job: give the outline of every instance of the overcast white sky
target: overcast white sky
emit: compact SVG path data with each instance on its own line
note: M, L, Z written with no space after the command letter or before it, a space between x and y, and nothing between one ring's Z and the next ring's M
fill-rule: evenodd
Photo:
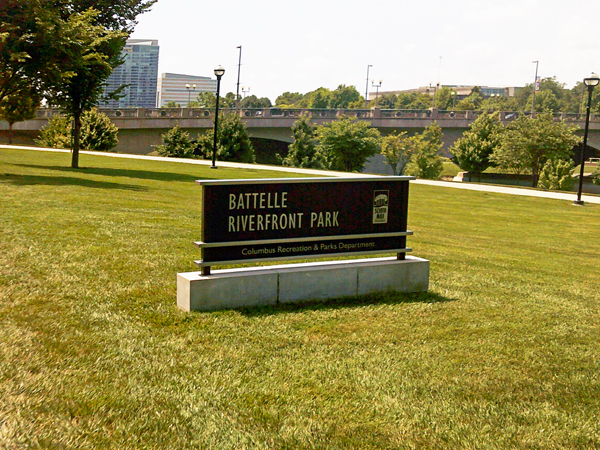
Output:
M307 0L297 1L275 0L159 0L148 13L140 16L133 38L158 39L160 47L159 71L215 77L212 70L220 64L226 69L220 93L236 92L239 51L236 47L242 45L241 86L251 86L250 94L275 100L278 95L286 91L305 93L322 86L334 90L339 84L354 85L363 96L366 89L367 65L371 65L369 79L382 80L381 91L408 89L433 83L496 86L520 86L534 81L535 65L532 61L539 60L539 76L554 77L571 87L593 71L600 73L600 42L599 35L600 1L596 0L435 0L427 2L412 0Z

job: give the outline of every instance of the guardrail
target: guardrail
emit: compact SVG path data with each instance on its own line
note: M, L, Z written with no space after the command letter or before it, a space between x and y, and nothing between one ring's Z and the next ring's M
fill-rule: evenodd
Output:
M236 112L243 118L269 118L273 119L290 118L298 118L304 114L316 119L335 119L343 116L360 119L395 119L468 120L473 120L486 111L477 111L424 109L420 110L384 109L297 109L277 108L255 109L242 108L238 110L224 108L223 113ZM124 108L120 109L101 109L108 117L118 119L163 118L204 118L211 119L214 115L214 109L202 108ZM585 115L574 113L554 113L555 120L563 120L571 122L585 121ZM46 119L63 114L61 110L54 108L45 108L37 110L36 119ZM499 112L502 121L511 121L522 115L531 116L530 112L503 111ZM600 121L600 114L592 114L590 120L596 122Z

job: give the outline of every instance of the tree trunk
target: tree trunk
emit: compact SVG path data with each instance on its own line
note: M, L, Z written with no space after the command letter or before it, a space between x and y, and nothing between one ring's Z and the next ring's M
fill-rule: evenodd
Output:
M81 119L81 115L82 114L78 113L74 115L73 124L73 139L72 154L72 158L71 167L77 169L75 168L79 168L79 153L80 141Z
M9 123L9 145L12 145L13 143L13 123Z

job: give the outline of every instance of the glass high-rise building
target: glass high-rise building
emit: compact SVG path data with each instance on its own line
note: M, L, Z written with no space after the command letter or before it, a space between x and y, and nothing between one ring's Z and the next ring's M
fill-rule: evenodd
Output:
M105 94L109 94L115 91L121 86L126 86L120 93L121 99L102 101L99 106L106 108L128 108L133 107L152 108L156 107L157 97L158 64L159 52L158 40L128 39L122 51L124 58L124 63L116 68L106 82Z

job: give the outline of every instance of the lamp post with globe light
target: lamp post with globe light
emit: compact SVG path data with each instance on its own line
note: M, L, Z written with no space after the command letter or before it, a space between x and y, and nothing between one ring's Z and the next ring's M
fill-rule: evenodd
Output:
M220 84L221 78L225 73L225 69L221 66L213 70L217 78L216 106L215 112L214 129L213 152L212 164L211 168L215 169L217 168L216 164L217 142L218 125L219 111Z
M581 200L582 192L585 161L584 159L586 151L589 127L590 112L593 88L600 83L600 77L596 73L592 73L591 75L583 80L584 85L588 87L588 99L586 107L586 118L583 145L581 149L579 182L577 198L574 202L575 205L582 205L585 203Z

